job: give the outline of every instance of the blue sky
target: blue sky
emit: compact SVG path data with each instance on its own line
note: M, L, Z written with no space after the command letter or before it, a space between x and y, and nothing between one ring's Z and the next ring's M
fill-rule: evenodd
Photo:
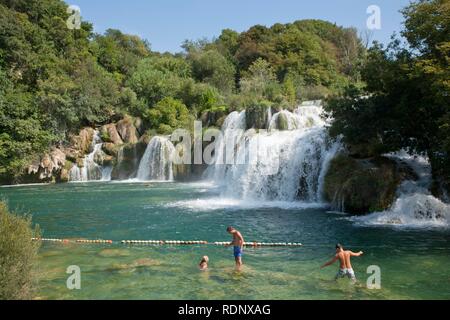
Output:
M209 39L219 35L222 29L228 28L241 32L256 24L270 26L277 22L285 23L303 19L323 19L344 26L353 26L361 30L366 29L366 21L369 16L366 12L369 5L378 5L381 10L381 30L374 30L373 39L384 43L388 42L393 32L399 32L402 28L402 16L398 11L408 4L409 0L264 0L113 0L65 0L68 4L80 6L83 19L94 24L95 31L101 33L110 28L118 29L126 33L138 35L150 42L153 51L181 52L180 46L185 39L195 40L205 37Z

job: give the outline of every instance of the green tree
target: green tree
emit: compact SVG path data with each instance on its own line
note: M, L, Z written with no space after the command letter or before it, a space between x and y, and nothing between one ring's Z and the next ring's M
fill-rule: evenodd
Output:
M104 35L96 35L90 46L99 63L109 72L119 74L119 77L124 78L129 76L140 60L150 55L150 46L148 42L141 40L138 36L123 34L121 31L113 29L108 29Z
M209 50L207 51L193 51L189 52L188 59L192 63L193 77L198 81L207 83L214 86L224 93L229 93L234 89L235 83L235 75L236 71L234 65L216 50Z
M155 56L141 60L137 65L136 70L132 75L130 79L127 83L133 91L135 91L139 98L143 99L148 105L152 105L163 99L165 97L176 97L180 95L181 89L189 79L191 73L191 69L189 64L181 58L178 58L170 56Z
M341 133L351 149L356 149L363 155L394 151L404 148L412 152L425 153L430 159L436 180L444 180L450 187L450 164L449 133L450 106L448 97L450 90L450 71L449 67L450 47L449 27L450 7L448 1L436 0L423 0L412 3L403 11L405 19L405 29L402 33L409 43L403 45L399 40L393 41L386 50L377 44L369 50L367 61L362 70L362 77L366 84L365 89L357 91L353 90L343 98L333 99L327 108L334 113L335 121L331 130L336 135Z
M189 129L192 124L193 118L190 116L188 108L179 100L174 99L170 97L166 97L157 103L154 107L150 109L145 113L145 117L150 123L152 128L156 129L159 134L171 134L174 130L179 129Z
M270 64L265 59L259 58L250 66L248 71L241 80L241 91L244 93L253 94L257 96L264 96L269 85L276 82L276 76L274 70Z

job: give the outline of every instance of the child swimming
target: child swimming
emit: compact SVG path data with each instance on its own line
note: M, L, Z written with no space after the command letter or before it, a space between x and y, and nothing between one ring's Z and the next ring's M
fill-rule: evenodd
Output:
M199 265L200 270L202 270L203 271L208 269L209 258L208 256L204 256L200 262Z

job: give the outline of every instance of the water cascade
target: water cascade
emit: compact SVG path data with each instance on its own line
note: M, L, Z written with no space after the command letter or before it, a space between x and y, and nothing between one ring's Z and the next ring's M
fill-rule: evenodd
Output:
M284 110L273 115L270 122L269 131L261 131L257 132L253 129L245 132L245 111L231 113L225 121L222 129L223 137L219 140L215 158L215 163L209 167L206 173L208 178L214 181L221 186L222 196L252 200L275 201L302 201L310 203L322 202L322 187L328 164L341 147L340 143L330 139L325 129L326 121L322 117L322 109L318 103L310 103L299 107L293 112ZM283 117L287 126L284 131L279 131L279 117Z
M153 138L148 145L139 166L137 175L137 179L143 181L148 181L152 180L159 181L173 181L173 163L172 158L175 151L175 147L168 138L158 136Z
M429 190L432 182L432 178L431 167L427 158L423 156L415 155L409 155L404 150L387 156L395 160L405 163L414 170L418 178L416 181L410 180L404 181L400 186L397 192L398 198L389 210L382 212L374 213L366 216L355 218L356 221L371 225L393 225L413 227L434 226L441 226L448 227L450 220L450 205L443 202L432 195Z
M101 164L103 163L103 157L104 155L102 149L103 142L100 137L98 131L95 131L91 147L92 151L83 159L83 165L80 169L75 163L69 172L69 181L72 182L102 181L111 181L111 175L112 167L108 166L103 167Z

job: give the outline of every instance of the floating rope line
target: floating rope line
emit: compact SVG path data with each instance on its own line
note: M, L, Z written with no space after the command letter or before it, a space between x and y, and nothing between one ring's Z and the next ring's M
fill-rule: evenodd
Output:
M116 242L112 240L105 240L99 239L95 240L83 239L68 239L46 238L32 238L33 241L51 242L69 244L67 243L86 244L108 244L121 243L127 245L168 245L175 246L198 245L230 246L233 244L230 242L214 242L210 243L207 241L197 240L191 241L169 240L123 240L119 242ZM300 247L304 246L300 243L291 243L279 242L275 243L257 242L245 242L244 245L246 247Z
M60 239L42 238L32 238L32 241L52 242L59 243L77 243L96 244L113 244L113 241L111 240L100 240L102 239L95 240L79 239L75 240L65 239Z
M279 247L286 246L295 247L299 247L304 246L300 243L274 243L256 242L248 242L244 243L244 246L249 247ZM230 242L214 242L213 244L217 246L230 246L233 244Z
M187 241L167 240L122 240L121 243L123 244L144 245L205 245L209 243L206 241Z

